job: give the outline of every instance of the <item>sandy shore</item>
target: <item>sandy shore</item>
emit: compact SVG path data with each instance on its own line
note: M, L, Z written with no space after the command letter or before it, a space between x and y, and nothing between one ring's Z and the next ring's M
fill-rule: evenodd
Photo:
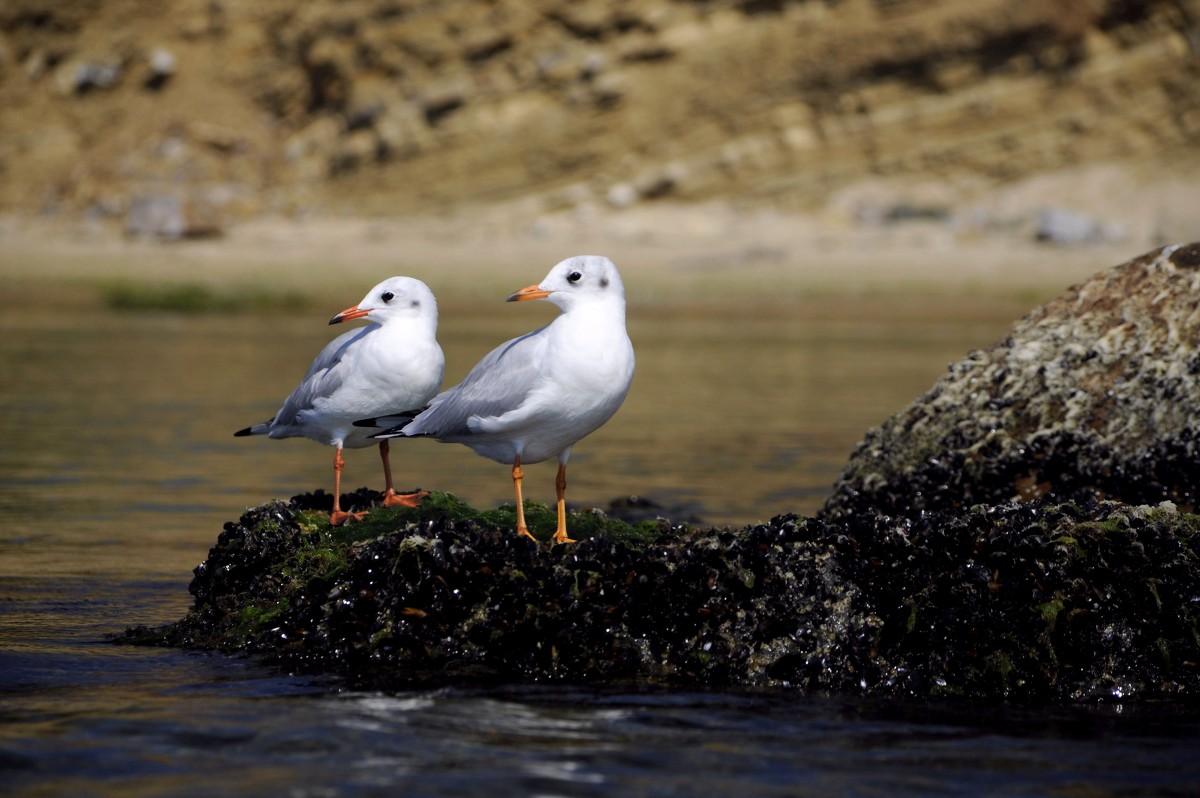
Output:
M619 264L633 301L660 304L740 301L789 305L797 301L903 297L1001 299L1035 303L1096 272L1166 243L1200 238L1192 210L1200 205L1200 185L1185 176L1101 166L1055 174L979 194L944 184L866 182L834 194L823 209L807 213L738 208L722 201L698 205L646 204L623 210L588 205L550 212L531 202L456 211L453 215L387 218L266 218L230 224L219 238L168 243L126 238L114 221L86 223L0 218L0 289L9 301L94 302L102 285L116 281L201 284L230 292L244 287L317 297L334 290L341 300L394 273L425 278L445 300L489 300L540 279L553 263L572 254L606 254ZM1121 234L1104 243L1064 246L1036 242L1032 219L1045 206L1066 207L1112 224ZM870 222L871 211L901 206L951 209L944 219Z
M785 302L802 297L867 297L894 294L956 295L1036 298L1149 249L1151 243L1133 241L1060 248L1010 236L962 237L940 225L924 222L877 229L822 227L814 216L739 212L713 205L697 208L658 208L633 214L599 214L587 221L562 215L514 226L487 217L293 220L267 219L237 225L219 239L165 243L127 239L109 226L9 222L0 234L0 290L15 299L57 303L86 301L99 285L116 280L202 284L235 291L240 286L317 296L331 289L356 291L394 273L411 274L438 286L438 294L463 299L494 297L537 280L559 259L573 254L604 253L619 263L633 298L664 303L735 300Z

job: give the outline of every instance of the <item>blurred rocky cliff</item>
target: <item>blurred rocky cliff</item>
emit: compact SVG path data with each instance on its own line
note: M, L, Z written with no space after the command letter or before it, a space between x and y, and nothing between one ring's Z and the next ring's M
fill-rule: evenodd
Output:
M814 208L843 186L871 177L992 185L1093 162L1181 164L1195 171L1200 135L1200 0L345 0L242 2L238 0L5 0L0 18L0 213L96 217L163 236L201 235L261 214L414 213L496 201L524 201L543 211L582 206L628 207L665 198L687 201L720 198L787 209ZM932 204L884 207L881 213L937 213Z

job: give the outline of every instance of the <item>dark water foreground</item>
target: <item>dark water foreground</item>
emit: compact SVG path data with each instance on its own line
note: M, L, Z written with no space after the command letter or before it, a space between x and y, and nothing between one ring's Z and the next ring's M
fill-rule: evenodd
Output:
M153 619L182 609L177 577L137 578L115 568L86 576L0 579L0 792L6 796L462 796L531 795L564 796L955 796L1010 795L1193 796L1200 779L1200 712L1193 702L1110 695L1094 702L1056 704L913 698L780 687L675 687L553 680L538 682L454 678L456 685L413 684L388 690L348 689L344 678L303 674L304 657L291 659L298 667L263 666L255 656L152 646L114 645L104 637L133 618ZM264 568L226 570L226 580L305 582L310 597L317 578L302 571L334 551L356 545L335 541L321 514L293 509L303 536L329 545L302 545L273 579ZM563 595L538 563L563 559L569 548L520 543L505 528L480 547L513 558L501 571L523 568L549 590L536 605ZM451 548L428 544L411 565L444 555L446 562L399 615L410 621L453 597L440 580L464 562ZM235 644L248 653L257 638L283 654L293 610L280 601L263 612L244 611L245 637ZM644 533L688 540L688 532L607 525L611 548L647 546ZM248 564L271 539L284 546L292 523L277 520L274 537L265 524L237 562ZM525 639L504 650L528 647L527 659L546 658L547 641ZM381 510L364 534L408 523ZM595 515L576 519L579 534L601 534ZM450 542L467 536L435 535L424 520L411 533ZM732 587L717 579L712 593L727 596ZM234 524L225 544L232 553L240 526ZM602 599L584 578L582 595ZM381 571L380 561L358 559L363 566ZM553 526L548 514L540 519L542 533ZM483 518L503 522L502 511ZM1134 520L1140 541L1147 531Z
M248 653L290 670L337 675L354 687L394 691L447 684L552 683L686 688L779 687L861 696L950 697L1031 703L1166 700L1191 702L1200 697L1200 517L1177 512L1173 506L1135 507L1113 503L1018 503L907 518L867 514L829 521L786 516L736 532L646 522L633 526L592 513L572 517L576 545L553 545L515 537L509 512L477 513L447 494L435 494L418 509L375 509L364 523L333 529L324 519L326 496L311 494L253 509L226 528L190 586L196 604L184 619L161 628L131 630L122 641Z
M0 792L7 796L457 796L615 796L722 795L757 796L959 796L1006 795L1192 796L1200 774L1194 746L1200 737L1200 715L1172 704L1114 703L1085 707L1032 708L961 701L921 701L821 695L786 689L688 690L599 688L574 685L501 685L407 690L395 692L351 691L253 666L247 659L171 649L102 645L93 638L29 653L32 674L17 693L0 694ZM107 606L91 608L108 618L130 610L128 590ZM88 596L89 585L71 584L72 596Z

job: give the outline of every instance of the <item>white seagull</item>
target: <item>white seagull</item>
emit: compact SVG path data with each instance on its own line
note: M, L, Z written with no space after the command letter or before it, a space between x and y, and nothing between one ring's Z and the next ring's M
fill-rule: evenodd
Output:
M444 372L444 355L436 339L438 315L435 297L426 284L414 278L396 276L377 284L357 305L341 311L330 320L331 325L362 318L372 323L335 338L320 352L301 381L272 419L238 431L234 436L267 435L272 438L304 437L335 447L332 525L360 519L366 512L348 513L340 509L340 488L344 448L361 448L374 444L370 430L354 426L354 420L404 407L416 411L425 406L440 388ZM379 442L385 481L384 506L415 506L427 493L398 495L393 488L387 439Z
M436 396L427 408L411 419L377 418L359 423L380 425L401 420L405 423L374 437L378 438L427 436L443 442L463 443L481 455L512 466L517 512L517 534L532 537L525 524L522 490L522 463L538 463L556 455L559 463L556 481L558 518L555 542L574 542L567 536L565 507L566 465L574 444L609 420L624 401L631 385L635 364L634 352L625 328L625 290L615 265L603 256L576 256L556 264L540 284L527 287L509 296L506 301L548 299L563 311L551 324L498 346L475 365L462 382Z

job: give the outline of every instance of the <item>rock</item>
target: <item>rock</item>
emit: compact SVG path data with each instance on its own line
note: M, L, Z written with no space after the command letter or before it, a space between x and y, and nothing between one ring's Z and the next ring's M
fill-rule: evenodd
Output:
M389 106L397 102L394 90L387 81L376 76L358 79L353 82L344 111L345 126L348 132L371 126L386 112Z
M330 166L336 152L343 129L342 123L331 115L318 119L289 138L284 149L284 155L299 179L314 182L323 179L331 171Z
M1039 211L1036 221L1035 239L1039 241L1053 244L1066 245L1097 244L1104 243L1119 243L1127 237L1126 231L1119 225L1099 221L1086 214L1062 208L1050 207Z
M362 523L334 528L326 522L330 497L320 492L258 507L227 525L189 587L196 604L184 619L158 629L130 629L119 641L251 654L290 671L339 675L354 688L393 690L502 681L683 687L779 687L875 696L940 697L1057 703L1200 699L1200 602L1200 519L1167 506L1133 508L1112 503L1056 504L1034 502L902 518L867 513L826 522L786 515L741 531L690 529L659 520L630 527L594 511L571 515L576 545L539 544L512 533L512 508L480 513L436 491L417 509L378 507L380 493L362 490L343 498L343 507L375 507ZM552 509L530 506L530 527L544 536L555 527Z
M429 124L434 127L445 118L465 105L471 92L470 84L466 79L457 77L430 84L425 87L419 99L420 106Z
M636 524L645 521L663 520L673 524L684 523L690 525L702 525L703 521L699 514L699 506L693 503L677 503L666 505L648 497L631 495L614 499L610 502L605 511L606 516L631 524Z
M161 47L156 47L150 53L148 59L148 72L143 82L144 87L156 91L164 87L169 80L175 75L177 64L174 54L168 49Z
M136 194L131 200L126 219L126 232L129 236L170 240L182 238L185 227L182 198L173 193Z
M435 141L424 114L411 103L401 103L387 107L374 124L378 139L381 158L402 160L414 157L434 145Z
M351 44L339 37L323 36L307 48L302 61L309 89L309 111L335 110L340 111L344 108L348 99L354 71L353 65L355 56Z
M249 143L242 131L234 127L205 121L197 121L188 125L188 131L192 139L219 153L226 154L233 153L249 148Z
M329 166L331 174L338 175L364 168L382 157L383 151L375 132L369 129L360 129L349 133L341 138L335 151L331 156Z
M602 39L618 26L617 10L602 0L584 0L584 2L562 5L548 15L573 35L581 39L592 40Z
M1190 511L1200 498L1200 432L1195 409L1200 402L1200 244L1165 247L1101 273L1041 307L1017 323L1006 338L989 349L970 353L927 393L868 434L856 448L820 514L829 519L865 512L906 515L1039 498L1057 502L1109 498L1137 504L1171 501Z
M122 64L113 58L95 61L73 60L62 64L55 72L55 88L60 95L81 95L97 89L101 90L113 88L122 76Z
M626 36L617 47L617 52L620 59L625 62L656 61L665 60L671 58L676 54L668 42L657 36L647 33Z
M638 189L632 184L623 182L615 184L609 188L606 194L606 200L613 208L627 208L633 205L638 201L639 195Z
M488 28L470 30L463 38L463 54L467 61L478 65L513 48L514 38L512 32Z
M589 77L587 87L590 103L599 109L609 109L621 102L629 90L629 83L627 76L612 74L599 74L593 78Z
M675 162L663 167L649 170L638 175L634 181L634 187L638 195L644 199L659 199L677 192L689 177L687 169L683 164Z
M25 78L27 82L32 83L40 79L45 73L48 67L48 61L46 53L43 49L38 48L31 51L22 64Z
M173 241L185 238L205 238L221 236L224 232L224 225L218 208L212 203L199 198L186 198L180 194L167 191L151 191L136 194L131 198L126 218L125 231L128 236Z

